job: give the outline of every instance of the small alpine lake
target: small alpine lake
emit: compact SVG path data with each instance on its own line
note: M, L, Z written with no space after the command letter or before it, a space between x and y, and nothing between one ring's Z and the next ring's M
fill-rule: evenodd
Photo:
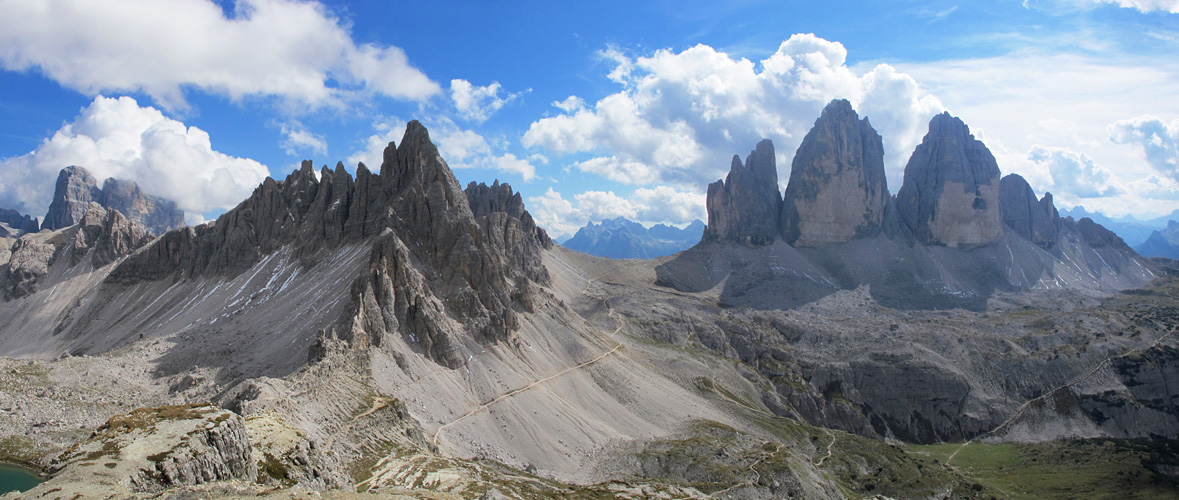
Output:
M45 480L34 470L12 464L0 463L0 494L3 494L16 491L25 491L32 488Z

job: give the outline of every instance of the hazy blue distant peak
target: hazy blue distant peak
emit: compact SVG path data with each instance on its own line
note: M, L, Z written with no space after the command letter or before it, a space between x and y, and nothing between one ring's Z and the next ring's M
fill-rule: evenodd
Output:
M621 217L604 220L599 223L589 222L573 236L562 243L565 247L593 255L614 258L631 258L648 259L672 254L687 249L699 242L705 226L702 221L696 220L682 229L663 224L657 224L649 229L640 224Z

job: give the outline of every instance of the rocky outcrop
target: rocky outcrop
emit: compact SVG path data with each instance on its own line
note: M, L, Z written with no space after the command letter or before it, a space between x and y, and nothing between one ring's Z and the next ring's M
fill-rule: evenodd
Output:
M1009 174L1000 180L999 204L1001 216L1004 224L1021 236L1046 249L1051 249L1056 242L1061 225L1059 215L1053 204L1051 193L1045 193L1044 197L1037 201L1034 191L1023 177L1017 174Z
M896 204L899 217L920 243L953 247L990 243L1001 235L1001 222L999 206L999 190L1000 172L994 157L981 141L976 140L962 120L943 112L931 120L928 133L917 147L905 168L904 183L897 195Z
M128 498L158 493L168 488L230 480L254 481L258 470L253 458L250 441L242 417L213 405L183 405L139 409L127 414L113 417L88 440L77 444L63 455L55 466L56 472L52 479L23 494L22 498Z
M130 254L150 242L153 238L143 227L129 220L116 210L107 210L92 202L88 210L74 226L58 232L35 233L24 236L13 245L11 257L0 274L3 279L3 297L7 300L23 297L35 292L41 277L47 274L54 263L61 260L71 267L87 262L95 268L100 268Z
M708 186L706 202L708 215L708 223L703 236L704 241L731 241L754 245L764 245L774 242L778 233L778 217L782 202L778 189L778 178L773 143L763 139L747 157L744 166L738 156L734 155L729 173L724 181L717 181Z
M847 241L880 232L886 203L889 199L884 168L882 139L865 117L861 121L848 100L834 100L824 108L820 117L805 137L794 157L789 182L785 192L780 219L783 238L793 246L816 246Z
M510 262L510 266L523 271L528 278L537 283L547 284L551 281L548 272L541 264L541 251L552 248L553 242L542 228L537 227L531 215L526 211L520 194L513 191L510 185L497 180L490 186L480 183L471 182L465 190L470 207L486 238L492 245L505 251L504 256Z
M18 237L22 234L30 232L37 232L39 229L39 225L36 219L27 215L22 214L15 210L0 208L0 237Z
M1110 248L1133 254L1133 250L1117 235L1103 226L1086 217L1076 221L1069 217L1062 220L1062 231L1074 233L1089 246L1094 249Z
M101 192L97 187L97 183L93 176L84 168L76 166L67 166L60 171L56 183L54 196L44 220L41 225L41 229L55 230L71 226L79 222L86 213L92 201L98 201L101 197Z
M41 228L52 230L64 228L78 223L88 210L92 202L104 208L115 209L153 234L159 234L184 226L184 214L172 201L144 193L135 182L110 178L105 180L100 190L95 179L84 167L70 166L60 170L56 185L54 196Z

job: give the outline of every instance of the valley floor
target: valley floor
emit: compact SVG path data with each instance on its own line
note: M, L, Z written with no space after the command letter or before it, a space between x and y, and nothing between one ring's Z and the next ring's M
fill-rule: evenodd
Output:
M61 459L90 445L125 463L156 467L160 455L141 452L160 435L164 419L121 431L107 422L138 408L213 402L243 416L239 425L249 436L254 476L144 491L113 478L96 489L117 497L174 498L573 498L1179 498L1179 417L1171 387L1179 387L1179 279L1164 278L1141 290L1101 296L1033 292L991 297L986 310L896 310L876 304L869 289L844 290L790 311L719 308L717 292L686 293L655 286L655 267L664 261L612 261L557 248L545 254L552 304L538 306L512 343L465 346L466 362L457 369L442 368L417 353L407 342L365 352L337 351L284 377L258 377L226 383L225 367L195 366L192 370L160 372L170 350L185 340L179 334L146 336L105 352L53 359L0 359L0 460L30 464L62 474L82 466L102 468L101 459ZM29 493L35 498L53 498L69 487L51 481ZM213 417L190 415L198 428Z

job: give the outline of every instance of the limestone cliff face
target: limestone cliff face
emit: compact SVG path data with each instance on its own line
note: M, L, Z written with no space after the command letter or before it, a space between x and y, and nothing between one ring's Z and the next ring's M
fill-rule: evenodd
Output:
M524 209L522 199L505 184L473 186L464 192L420 123L414 121L409 124L400 146L390 142L378 175L359 164L354 179L339 163L334 170L324 168L317 177L309 161L282 182L267 178L247 200L212 223L165 234L159 241L128 259L108 276L109 283L126 284L141 281L209 275L236 276L285 246L291 248L306 267L315 266L325 252L347 245L368 245L370 250L368 271L353 282L349 308L313 351L313 359L333 336L355 347L382 346L387 335L399 335L445 366L459 366L458 346L465 337L488 343L507 340L519 326L519 313L528 310L533 290L529 282L547 283L549 278L539 253L552 243Z
M748 156L743 166L738 155L733 157L730 171L725 180L712 183L708 188L706 202L709 220L702 239L708 241L731 241L754 245L765 245L773 242L778 234L778 218L782 203L778 188L778 179L773 144L768 140L762 140Z
M109 178L104 181L98 202L105 208L117 210L129 219L133 220L153 234L162 234L170 230L185 226L184 212L178 208L173 201L144 193L135 182Z
M865 117L861 121L848 100L835 100L826 106L813 127L803 140L794 158L780 217L782 234L786 242L794 246L813 246L843 242L880 232L885 206L889 199L884 168L882 139Z
M95 179L84 167L70 166L60 171L56 184L54 196L41 228L55 230L71 226L79 222L89 209L92 202L104 208L115 209L153 234L159 234L184 226L184 214L172 201L144 193L135 182L107 178L100 190Z
M497 179L491 186L481 183L471 182L465 190L471 209L485 236L493 245L506 251L503 256L510 262L512 267L522 270L529 279L540 284L547 284L551 281L547 269L541 265L541 251L552 248L553 242L542 228L537 227L533 218L525 209L521 195L513 190L508 183L501 184Z
M88 440L77 444L61 456L53 478L22 494L22 498L146 498L173 487L231 480L254 481L259 473L243 417L212 405L183 405L138 409L130 413L113 417Z
M89 208L91 202L96 201L101 195L94 177L84 168L76 166L68 166L61 170L56 182L54 196L41 227L43 229L55 230L71 226L79 222Z
M1000 210L1003 223L1021 236L1046 249L1050 249L1056 243L1061 226L1060 217L1053 203L1051 194L1047 192L1041 200L1036 199L1034 191L1023 177L1017 174L1009 174L1000 180Z
M950 246L985 244L994 241L1001 233L999 198L1000 172L994 157L981 141L976 140L962 120L943 112L931 120L928 133L917 147L905 168L904 183L897 195L898 214L920 243Z

